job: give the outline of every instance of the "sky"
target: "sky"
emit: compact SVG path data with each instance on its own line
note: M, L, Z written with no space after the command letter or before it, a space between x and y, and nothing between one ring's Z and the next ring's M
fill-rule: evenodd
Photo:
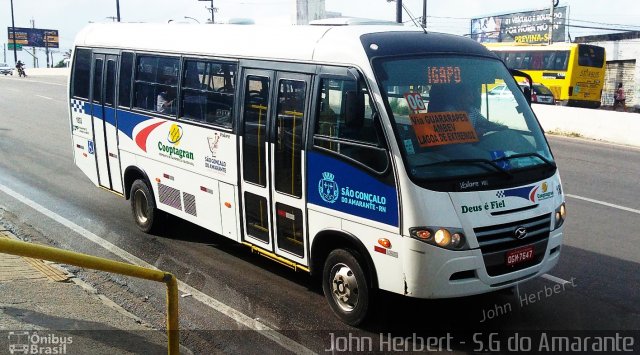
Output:
M15 27L30 27L33 19L36 28L59 30L60 40L60 49L54 50L53 59L56 63L62 59L62 53L72 47L75 35L90 22L111 22L116 15L116 0L13 0ZM546 8L550 7L551 0L427 0L427 30L462 35L470 33L470 19L480 17ZM640 0L628 0L606 1L602 0L560 0L560 6L568 6L570 24L576 26L618 28L640 31ZM121 20L125 22L146 22L165 23L171 20L181 22L205 22L211 17L206 7L210 5L210 1L186 0L119 0ZM218 9L215 18L216 22L223 22L233 18L252 18L257 23L292 24L293 0L212 0ZM338 12L345 16L395 20L395 3L384 0L326 0L326 11ZM0 43L6 48L7 38L7 27L11 27L11 9L10 0L0 0ZM604 30L570 27L569 31L572 38L593 34L612 32ZM423 0L403 0L404 5L416 17L421 16ZM32 68L33 58L24 51L18 53L18 58ZM46 66L43 48L36 51L41 66ZM6 62L13 64L13 53L6 50ZM4 53L0 53L0 60L4 61ZM405 12L402 19L410 20Z

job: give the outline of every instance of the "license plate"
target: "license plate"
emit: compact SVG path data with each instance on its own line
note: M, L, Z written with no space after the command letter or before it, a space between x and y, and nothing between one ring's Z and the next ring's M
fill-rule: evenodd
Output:
M534 253L534 246L529 246L521 248L512 250L506 253L506 266L513 266L517 264L525 262L533 259Z

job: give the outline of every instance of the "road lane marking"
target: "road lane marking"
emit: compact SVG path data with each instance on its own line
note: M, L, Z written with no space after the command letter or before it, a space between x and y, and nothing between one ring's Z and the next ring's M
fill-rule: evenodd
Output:
M560 278L549 274L542 274L541 277L550 281L555 282L559 284L564 285L571 282Z
M627 207L614 204L602 201L584 197L575 195L567 194L564 195L571 198L572 198L581 200L610 207L621 210L634 213L636 214L640 214L640 210L634 209Z
M35 96L49 100L54 100L54 101L56 100L50 97L39 95L36 94Z
M67 84L66 83L64 84L49 82L45 81L35 80L24 78L3 78L3 80L23 81L27 81L31 83L37 83L53 85L58 86L65 86L66 88Z
M186 293L191 293L193 297L208 306L239 323L258 332L258 334L262 335L286 349L296 354L316 354L311 350L280 333L275 329L263 323L256 319L254 319L183 282L178 280L179 290ZM0 190L19 201L44 215L70 229L85 238L97 244L123 259L133 264L143 267L160 270L151 264L135 256L84 228L50 210L34 201L4 185L0 183Z

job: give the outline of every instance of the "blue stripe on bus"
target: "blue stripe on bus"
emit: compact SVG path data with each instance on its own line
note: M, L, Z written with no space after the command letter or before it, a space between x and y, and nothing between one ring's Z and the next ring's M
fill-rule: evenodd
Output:
M90 104L91 108L91 110L90 114L94 117L99 119L103 119L102 108L102 106L98 104Z
M116 112L118 117L118 129L132 139L133 139L133 130L139 123L153 118L153 117L113 108L109 107L104 107L104 117L102 107L100 104L94 104L80 100L72 99L70 103L71 109L74 112L79 112L87 114L99 119L105 119L107 123L116 126Z
M118 120L118 129L130 138L133 139L133 131L136 126L140 123L147 120L152 119L152 117L131 112L123 110L117 110Z
M364 170L357 168L338 159L327 155L314 152L307 152L307 180L308 202L324 207L393 226L399 226L397 191L395 187L383 183Z
M104 118L106 122L114 126L115 127L116 126L115 113L115 109L114 109L110 107L104 107L105 118L104 116Z

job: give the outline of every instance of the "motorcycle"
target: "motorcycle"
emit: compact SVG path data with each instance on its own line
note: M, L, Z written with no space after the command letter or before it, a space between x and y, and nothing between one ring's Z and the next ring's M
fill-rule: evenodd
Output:
M18 73L20 78L21 77L27 77L27 75L23 67L17 67Z

